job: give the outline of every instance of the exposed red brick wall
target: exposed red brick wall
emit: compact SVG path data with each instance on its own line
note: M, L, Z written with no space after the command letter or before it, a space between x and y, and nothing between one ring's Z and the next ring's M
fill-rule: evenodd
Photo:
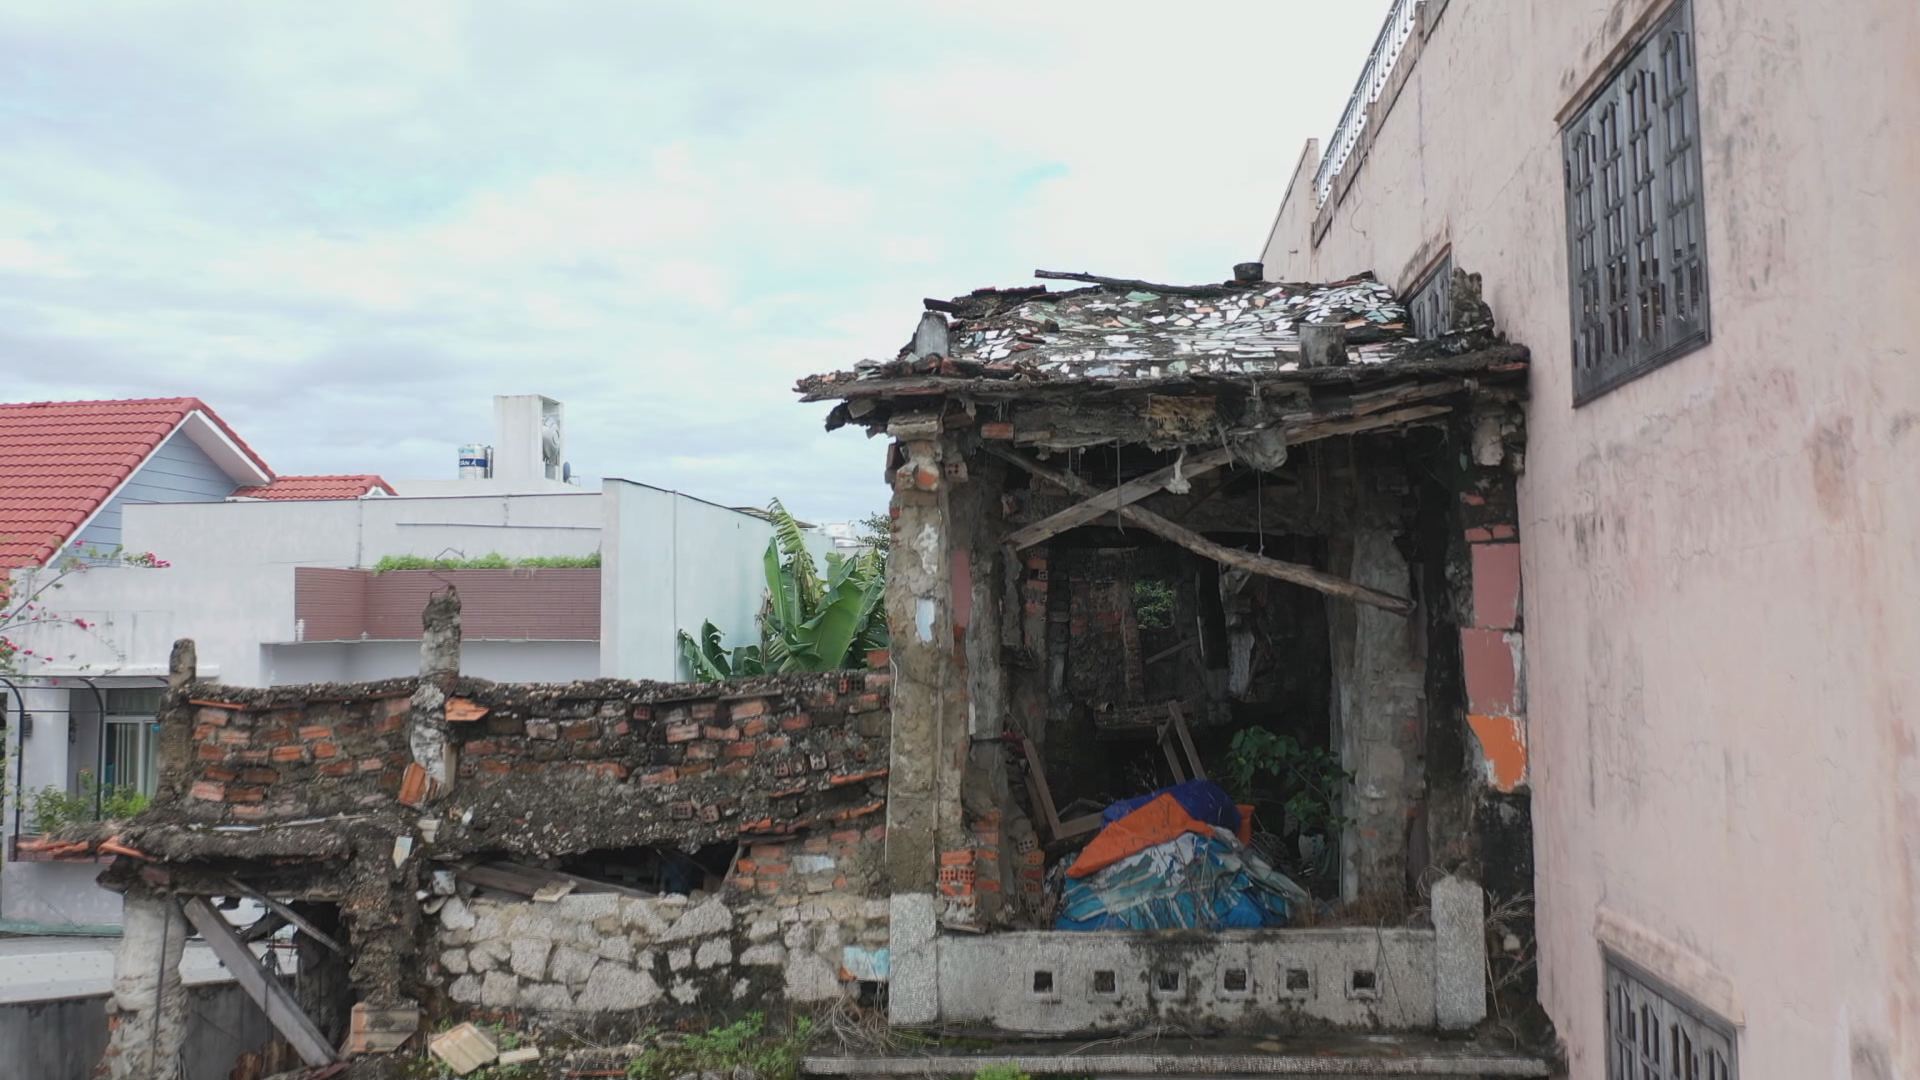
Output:
M520 685L461 679L442 710L458 754L454 790L428 810L448 820L437 842L467 848L544 854L655 843L706 843L738 838L752 845L729 881L732 888L766 894L821 892L869 883L882 844L888 755L890 677L883 672L768 677L725 684L670 684L605 680L572 684ZM370 684L241 690L197 683L165 721L191 725L192 753L176 812L197 822L249 824L333 814L414 813L398 803L410 762L407 729L415 679Z

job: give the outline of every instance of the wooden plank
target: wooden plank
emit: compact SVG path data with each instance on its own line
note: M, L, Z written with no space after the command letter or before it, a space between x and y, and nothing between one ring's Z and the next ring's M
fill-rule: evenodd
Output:
M306 1065L316 1067L331 1064L340 1059L334 1049L298 1006L285 986L263 970L252 952L205 896L185 899L182 911L236 981L293 1047Z
M1191 765L1191 769L1195 778L1205 780L1207 776L1203 764L1191 737L1190 730L1185 719L1183 710L1178 702L1169 702L1170 725Z
M260 902L282 918L313 939L336 953L345 953L344 947L319 929L289 906L231 877L226 880L237 891Z
M1165 488L1175 477L1176 465L1170 465L1136 478L1010 533L1004 540L1007 545L1017 551L1044 541L1067 530L1092 521L1154 494ZM1177 465L1181 476L1188 479L1210 472L1230 462L1234 456L1231 450L1221 447L1197 455Z
M1410 614L1414 605L1406 599L1366 587L1332 574L1309 567L1226 547L1165 518L1136 506L1126 506L1118 512L1122 519L1222 564L1291 583L1402 615ZM1007 460L1035 475L1080 494L1094 494L1093 485L1077 476L1038 464L1015 452L987 445L985 451Z
M1163 725L1159 733L1158 744L1162 750L1167 761L1175 784L1187 782L1188 777L1175 750L1173 742L1168 736L1168 727Z
M1101 814L1095 813L1074 818L1061 823L1056 839L1067 839L1090 832L1098 831L1105 823Z
M1433 418L1453 411L1450 405L1426 405L1411 407L1390 412L1339 419L1308 421L1296 426L1283 427L1289 447L1328 437L1356 434L1388 428Z
M1040 810L1044 814L1050 833L1056 839L1060 839L1061 823L1045 775L1044 764L1032 742L1024 736L1019 736L1019 742L1029 769L1029 775Z

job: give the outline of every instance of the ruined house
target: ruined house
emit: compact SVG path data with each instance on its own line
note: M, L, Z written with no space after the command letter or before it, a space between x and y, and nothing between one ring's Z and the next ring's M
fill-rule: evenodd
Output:
M160 723L161 785L153 809L129 825L67 842L115 858L102 883L125 892L127 915L104 1076L149 1076L180 1035L176 961L189 925L213 943L307 1065L404 1048L445 1019L501 1015L630 1028L679 1016L852 999L882 1003L892 1023L1040 1036L1169 1025L1183 1031L1469 1031L1486 1017L1489 983L1524 1000L1530 931L1524 914L1489 919L1532 886L1527 805L1511 773L1523 731L1513 479L1522 466L1526 351L1501 339L1463 274L1447 331L1417 339L1392 293L1368 277L1324 285L1270 284L1248 267L1231 283L1190 288L1096 278L1089 288L985 290L929 308L899 357L801 381L806 400L835 402L828 423L886 434L893 531L886 609L893 640L887 669L682 685L614 680L511 686L461 676L457 597L429 604L418 679L247 690L194 679L191 642L180 645ZM1251 811L1243 830L1304 893L1283 926L1142 931L1058 929L1062 875L1117 802L1203 776L1227 780ZM1541 1075L1536 1059L1454 1057L1447 1075ZM299 956L295 979L264 975L249 949L276 935ZM259 923L237 930L215 910L236 897L263 905ZM1289 750L1248 770L1250 745Z
M1466 274L1438 333L1416 340L1404 307L1370 276L1326 285L1270 284L1248 265L1229 284L1186 287L1073 275L1086 289L990 289L930 302L911 343L894 359L800 381L805 400L837 402L827 423L887 435L893 540L888 602L894 681L887 871L893 898L891 1011L895 1022L981 1023L1032 1033L1124 1028L1157 1017L1198 1024L1321 1022L1412 1029L1470 1027L1483 1017L1483 887L1506 899L1531 889L1529 812L1512 779L1522 733L1514 479L1522 465L1527 351L1500 339ZM1260 732L1330 756L1347 775L1317 838L1294 826L1301 777L1266 774L1242 788L1258 826L1297 849L1280 856L1324 901L1310 906L1334 928L1240 930L1195 936L1050 930L1049 879L1113 801L1233 767L1235 738Z

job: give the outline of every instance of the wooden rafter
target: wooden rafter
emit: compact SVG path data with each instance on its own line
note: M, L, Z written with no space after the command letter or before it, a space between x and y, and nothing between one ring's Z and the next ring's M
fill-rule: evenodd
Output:
M1408 615L1414 608L1410 601L1307 566L1274 559L1222 545L1165 518L1136 506L1125 506L1116 512L1123 520L1224 565L1295 584L1402 615ZM1012 451L989 445L984 450L1033 474L1083 496L1098 494L1098 488L1076 475L1044 466Z
M265 972L249 947L205 897L197 896L183 900L182 910L235 981L262 1010L308 1066L325 1066L338 1060L337 1054L279 979Z
M1005 543L1015 551L1021 550L1146 498L1164 489L1177 476L1188 479L1210 472L1230 462L1233 457L1232 451L1222 446L1143 475L1016 530L1006 537Z

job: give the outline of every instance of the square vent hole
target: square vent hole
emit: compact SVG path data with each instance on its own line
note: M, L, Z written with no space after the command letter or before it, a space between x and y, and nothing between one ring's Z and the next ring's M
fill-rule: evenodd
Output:
M1312 987L1311 976L1309 970L1304 968L1289 967L1284 970L1284 986L1287 992L1292 995L1306 995L1311 993Z
M1102 995L1112 995L1117 994L1117 977L1115 972L1111 970L1096 970L1093 975L1093 992Z
M1356 999L1372 999L1378 997L1378 979L1375 971L1367 969L1354 969L1351 973L1349 985L1349 996Z
M1049 970L1036 970L1032 972L1031 982L1032 992L1037 996L1051 996L1054 991L1054 974Z
M1234 967L1225 969L1222 973L1221 982L1221 992L1228 995L1246 995L1250 990L1250 979L1246 968Z
M1182 983L1182 973L1176 968L1159 968L1154 972L1153 985L1155 996L1164 997L1171 997L1180 994Z

